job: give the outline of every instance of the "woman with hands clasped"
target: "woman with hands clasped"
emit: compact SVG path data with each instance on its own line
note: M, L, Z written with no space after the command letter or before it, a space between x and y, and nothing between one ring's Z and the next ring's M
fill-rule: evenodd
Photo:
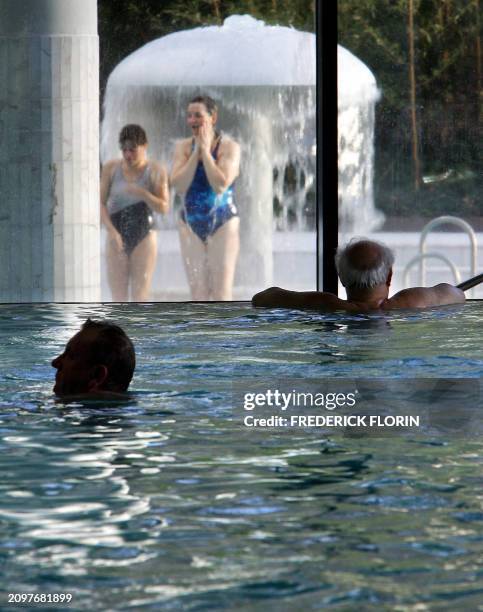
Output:
M168 177L165 169L157 163L147 159L147 138L144 129L138 125L131 124L123 127L119 136L119 142L123 158L109 161L103 166L101 177L101 220L108 231L107 250L107 273L113 301L128 301L130 288L132 301L148 301L157 256L157 237L154 228L153 211L167 213L169 206Z
M196 96L188 105L187 120L192 136L178 142L175 151L171 179L171 183L184 198L179 229L182 254L193 300L231 300L235 269L239 251L239 218L233 195L233 183L239 173L240 157L240 147L235 141L215 129L217 118L217 106L209 96Z

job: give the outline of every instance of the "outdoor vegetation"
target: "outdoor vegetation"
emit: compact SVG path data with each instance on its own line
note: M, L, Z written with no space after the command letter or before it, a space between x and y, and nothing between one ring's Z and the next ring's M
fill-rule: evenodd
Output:
M481 109L483 98L481 74L481 8L479 0L339 0L339 41L369 66L375 75L382 94L376 110L376 206L388 215L432 217L441 214L455 214L466 217L482 216Z
M481 0L338 0L339 42L363 61L375 74L382 96L376 108L376 171L375 182L376 206L390 216L434 217L439 214L454 214L473 218L482 216L481 109L483 98L481 67ZM306 31L315 31L315 0L103 0L99 0L99 31L101 42L101 92L105 87L107 77L116 64L133 51L151 40L178 30L220 23L229 15L247 13L268 23L291 26Z

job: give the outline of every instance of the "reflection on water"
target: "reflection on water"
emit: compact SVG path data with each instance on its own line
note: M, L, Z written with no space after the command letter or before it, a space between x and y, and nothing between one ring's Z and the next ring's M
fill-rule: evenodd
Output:
M358 316L254 310L246 305L45 306L0 307L2 359L0 437L1 502L0 507L0 552L4 568L3 590L10 592L72 592L74 609L295 609L418 606L478 609L480 602L478 579L482 517L479 501L482 445L478 438L427 437L349 438L337 432L328 436L312 431L243 431L234 418L231 381L269 381L287 378L401 376L406 378L439 376L482 377L483 354L474 323L481 314L480 304L432 312ZM50 392L54 377L49 361L87 316L113 318L126 328L137 346L138 368L133 385L134 397L124 405L56 404Z

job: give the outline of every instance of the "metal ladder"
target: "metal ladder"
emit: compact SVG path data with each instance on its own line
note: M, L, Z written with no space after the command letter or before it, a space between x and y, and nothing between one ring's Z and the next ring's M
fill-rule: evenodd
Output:
M404 268L403 277L404 286L408 286L409 282L409 271L414 264L420 261L419 276L421 286L425 286L426 278L426 259L432 258L441 260L449 266L453 274L456 285L461 281L461 276L456 266L445 256L440 253L434 252L426 252L426 243L427 235L435 228L440 225L447 224L455 225L465 231L469 238L471 250L470 269L470 276L476 276L477 256L477 241L475 232L469 223L460 218L452 216L441 216L432 220L426 224L421 233L419 244L419 254L412 258ZM473 295L473 290L470 294Z

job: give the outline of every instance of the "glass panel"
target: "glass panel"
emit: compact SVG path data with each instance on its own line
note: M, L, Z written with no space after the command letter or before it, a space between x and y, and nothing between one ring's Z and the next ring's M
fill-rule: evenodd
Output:
M120 159L118 136L124 124L141 124L147 134L149 159L158 160L172 175L170 210L166 215L155 214L157 241L156 263L149 300L223 299L250 299L254 293L273 284L295 289L316 289L315 152L315 2L305 0L295 3L280 0L227 3L202 1L147 3L143 13L137 4L125 3L121 12L115 2L99 1L99 26L101 42L101 86L104 115L101 133L101 158L105 169L107 160ZM217 180L216 169L206 169L206 158L195 172L196 163L184 174L197 141L196 115L187 116L188 103L197 95L209 95L219 107L215 126L208 111L208 138L213 149L216 145L216 131L221 133L220 149L216 151L218 168L236 175L236 145L240 148L239 176L235 179L233 201L224 196L217 198L212 186ZM124 275L119 278L119 262L103 230L102 245L102 299L127 300ZM230 269L236 268L231 295ZM238 260L236 254L239 222L240 250ZM111 261L110 284L108 278L107 261ZM181 253L179 225L184 245ZM191 275L191 292L186 272ZM231 217L237 210L240 220ZM140 40L148 43L141 49Z
M481 56L480 39L481 7L478 1L455 0L441 1L340 0L338 4L339 36L339 155L340 243L356 234L368 236L386 243L394 249L396 258L392 288L394 292L408 286L423 285L430 286L440 282L455 283L477 274L482 261L481 246L483 242L481 148L478 126L481 118ZM467 297L483 297L483 285L479 285ZM434 224L428 225L432 220L447 216Z

